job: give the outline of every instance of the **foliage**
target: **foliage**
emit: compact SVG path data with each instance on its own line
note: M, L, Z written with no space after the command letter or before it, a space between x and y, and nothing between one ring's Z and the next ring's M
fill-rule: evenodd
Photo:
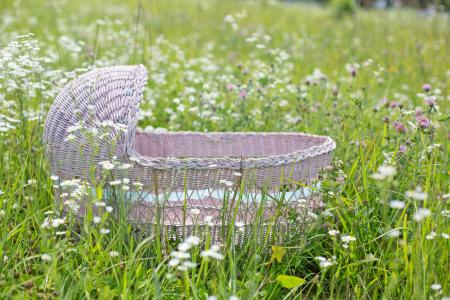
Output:
M331 3L330 3L333 9L336 16L340 18L346 16L355 14L357 9L357 5L355 1L356 0L332 0Z

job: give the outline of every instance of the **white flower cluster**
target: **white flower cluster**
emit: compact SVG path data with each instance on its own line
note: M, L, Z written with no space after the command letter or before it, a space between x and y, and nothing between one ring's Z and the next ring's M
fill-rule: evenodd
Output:
M64 218L54 218L50 216L48 217L46 217L41 225L41 228L49 228L51 227L56 228L65 223L66 219Z
M336 258L336 256L332 256L331 258L327 258L322 256L316 256L315 259L319 264L319 265L322 269L326 269L331 266L335 265L337 263Z
M390 166L386 165L384 166L380 166L377 171L377 172L372 174L371 177L372 179L379 180L392 179L396 174L396 169L394 166Z
M200 244L200 238L195 236L189 236L186 240L179 244L176 251L171 252L171 260L167 263L171 267L176 267L180 271L187 271L188 269L195 268L197 265L190 260L191 256L189 252L193 247Z
M212 245L209 249L202 251L200 255L203 257L216 259L217 260L221 260L225 257L219 252L220 250L220 246L218 245Z
M45 70L42 64L43 59L39 55L40 48L37 41L32 34L19 36L4 48L0 50L0 65L2 66L0 69L0 81L9 93L17 90L21 90L21 92L26 92L28 97L32 98L32 97L36 96L36 92L45 89L45 87L39 79L39 75Z

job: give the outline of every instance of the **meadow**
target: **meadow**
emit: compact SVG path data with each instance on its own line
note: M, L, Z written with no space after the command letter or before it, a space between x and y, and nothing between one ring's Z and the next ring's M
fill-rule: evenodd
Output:
M272 1L201 1L197 0L125 1L3 0L0 7L0 299L15 299L272 299L450 299L450 201L449 183L450 19L448 14L426 15L413 10L358 10L356 14L337 18L331 8ZM321 177L321 197L324 207L312 215L301 236L278 245L267 245L251 239L241 248L226 243L203 253L201 237L191 237L173 244L164 251L157 247L156 236L134 236L131 224L106 213L102 218L82 222L68 215L55 203L53 189L56 177L52 176L41 139L46 113L60 89L75 76L95 67L141 63L150 71L138 126L143 130L240 131L281 131L304 132L331 136L337 143L332 166ZM189 263L180 268L172 259L178 246L188 252Z

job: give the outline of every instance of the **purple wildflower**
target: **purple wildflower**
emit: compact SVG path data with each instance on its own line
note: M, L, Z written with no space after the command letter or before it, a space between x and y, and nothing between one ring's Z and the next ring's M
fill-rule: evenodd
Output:
M390 108L397 108L397 107L401 108L402 106L399 102L395 101L391 101L390 104Z
M432 87L431 85L426 83L427 84L423 84L422 88L425 92L429 92L430 91Z
M406 133L406 129L405 125L397 121L396 120L393 124L393 125L395 129L398 133Z
M431 108L435 107L436 105L436 98L432 96L428 97L425 98L425 103Z
M239 97L245 99L246 98L248 94L246 90L241 90L239 93Z
M426 117L422 115L418 115L420 116L416 116L416 120L418 124L422 129L426 129L427 128L431 125L430 120Z

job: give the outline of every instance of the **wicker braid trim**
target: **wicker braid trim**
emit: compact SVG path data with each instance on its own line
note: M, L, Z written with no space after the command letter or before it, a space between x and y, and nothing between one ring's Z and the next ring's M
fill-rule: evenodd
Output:
M236 170L278 166L298 163L300 161L333 151L336 147L335 143L330 137L300 133L278 132L220 132L213 133L203 133L206 135L213 136L231 135L243 140L241 141L245 147L245 138L254 135L263 138L271 135L300 136L317 140L317 144L306 149L278 155L274 155L263 157L238 158L228 157L202 158L186 158L182 159L174 157L153 157L143 156L135 150L132 146L128 147L130 159L144 166L162 170L167 169L223 169L223 168ZM155 135L174 135L178 136L185 135L191 135L193 132L169 132L165 133L152 133Z

